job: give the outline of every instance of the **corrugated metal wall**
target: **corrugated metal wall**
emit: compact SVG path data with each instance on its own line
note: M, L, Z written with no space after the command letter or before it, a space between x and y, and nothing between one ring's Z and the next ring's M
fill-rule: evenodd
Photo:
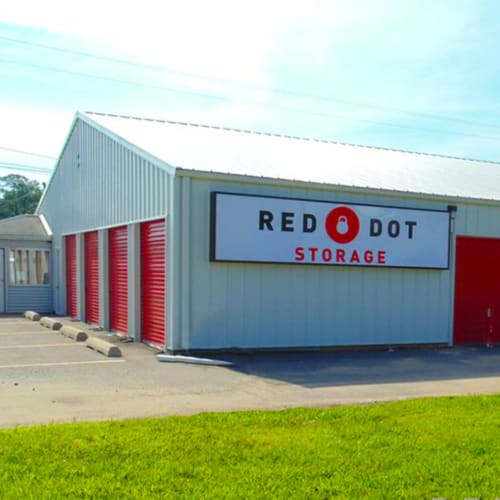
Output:
M77 121L63 154L58 168L39 209L38 213L44 215L54 234L76 232L166 215L168 182L169 175L166 171L142 158L107 136L82 121Z
M168 212L168 201L172 177L167 171L140 156L81 120L77 120L68 140L56 172L37 212L44 215L53 232L54 250L63 249L61 242L61 234L73 233L166 216ZM59 289L55 288L53 293L59 293L59 312L65 312L65 299L62 284ZM59 281L64 280L64 271L60 262L56 264L54 256L53 266L59 265Z
M53 312L52 291L52 287L48 286L38 286L32 285L30 286L18 285L7 287L6 308L7 311L12 313L23 312L27 310L34 310L40 312Z
M178 266L181 271L176 283L179 299L174 312L180 317L174 328L180 333L176 348L260 347L424 343L445 343L451 340L454 265L452 244L451 271L281 265L209 263L209 192L216 190L239 193L274 195L345 202L366 203L446 210L448 203L424 201L408 197L386 197L340 193L324 190L281 189L262 185L224 183L182 178L177 191L176 209L184 208L177 238L182 238L181 253ZM459 205L455 225L455 233L500 237L500 207Z
M455 231L456 235L462 235L500 238L500 206L492 204L490 205L484 204L478 205L472 204L459 204L455 224Z

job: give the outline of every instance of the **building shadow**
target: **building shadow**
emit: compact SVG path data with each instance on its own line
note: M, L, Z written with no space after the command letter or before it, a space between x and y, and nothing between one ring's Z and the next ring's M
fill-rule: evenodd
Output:
M219 357L234 362L233 371L310 388L318 387L417 382L492 377L500 377L500 347L490 349L483 347L469 347L447 348L366 350L362 351L325 351L232 353Z

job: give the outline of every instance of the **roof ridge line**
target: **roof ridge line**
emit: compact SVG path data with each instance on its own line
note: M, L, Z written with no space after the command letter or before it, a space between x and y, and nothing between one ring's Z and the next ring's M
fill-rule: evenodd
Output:
M434 153L416 151L386 147L358 144L332 140L301 136L259 131L248 129L227 127L216 125L174 120L110 113L91 111L84 111L85 114L107 117L141 121L152 122L190 127L195 127L227 131L245 134L250 134L274 137L296 140L332 144L361 148L395 152L425 156L483 163L496 165L500 165L500 161L487 160Z

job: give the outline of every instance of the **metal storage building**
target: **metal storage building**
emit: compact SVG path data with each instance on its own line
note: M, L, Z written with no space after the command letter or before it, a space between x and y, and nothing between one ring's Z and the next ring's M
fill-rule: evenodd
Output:
M238 348L275 348L417 344L490 343L500 341L500 164L176 122L93 113L77 114L37 213L47 220L52 232L54 280L53 303L57 314L68 314L173 351Z

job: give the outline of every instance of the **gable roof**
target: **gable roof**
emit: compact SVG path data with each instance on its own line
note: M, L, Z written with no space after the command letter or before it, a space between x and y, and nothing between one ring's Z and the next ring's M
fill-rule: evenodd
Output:
M30 240L41 241L51 241L51 233L50 229L42 216L28 214L11 217L6 219L0 220L0 239Z
M319 140L172 121L88 112L76 115L90 124L111 132L126 143L133 145L157 159L166 167L170 166L182 171L196 171L308 182L350 187L481 200L500 201L500 163L355 145Z

